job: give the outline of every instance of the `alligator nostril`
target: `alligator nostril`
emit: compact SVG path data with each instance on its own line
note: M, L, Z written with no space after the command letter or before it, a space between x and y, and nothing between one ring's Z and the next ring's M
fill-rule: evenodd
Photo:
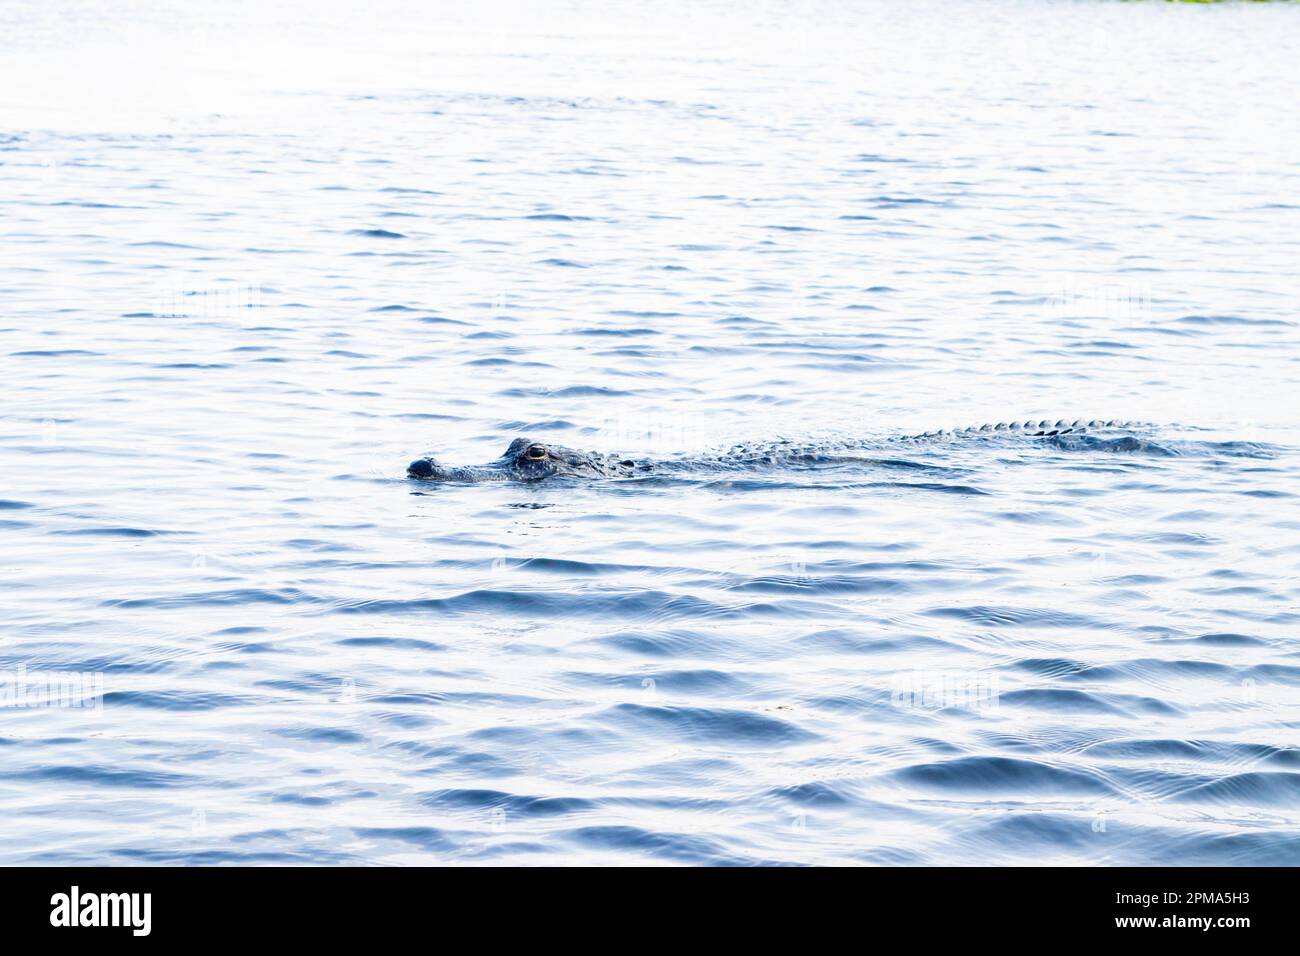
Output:
M432 459L424 458L413 461L408 466L408 475L417 478L429 478L433 476L434 472Z

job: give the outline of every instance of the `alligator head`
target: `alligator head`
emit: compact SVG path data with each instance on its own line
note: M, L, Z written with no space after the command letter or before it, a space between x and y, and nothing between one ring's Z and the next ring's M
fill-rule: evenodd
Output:
M630 476L638 470L638 464L629 460L518 438L512 442L500 458L483 466L448 467L429 457L418 459L410 463L407 470L408 477L427 480L475 482L484 481L536 481L554 476L613 477Z

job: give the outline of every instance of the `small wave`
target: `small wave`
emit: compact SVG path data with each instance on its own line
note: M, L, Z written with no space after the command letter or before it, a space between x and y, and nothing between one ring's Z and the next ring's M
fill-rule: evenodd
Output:
M686 740L723 743L728 745L779 746L816 739L816 735L789 722L749 711L714 709L695 707L651 706L626 703L617 705L605 712L607 718L617 725L625 727L631 725L648 731Z
M648 328L588 328L575 330L570 334L597 337L636 337L662 334L659 330Z
M1127 716L1137 713L1179 714L1180 710L1156 699L1131 695L1107 694L1060 688L1043 688L1012 691L1000 694L1000 703L1010 706L1026 706L1050 711L1092 713L1103 713Z
M1182 324L1201 326L1244 326L1263 327L1274 326L1287 327L1296 324L1278 319L1251 318L1243 316L1231 315L1188 315L1175 320Z
M963 839L963 844L973 844L977 849L977 854L982 854L984 847L999 847L1029 858L1041 857L1046 847L1073 855L1093 849L1097 841L1093 818L1046 812L1023 813L1012 812L977 827Z
M232 707L240 707L265 702L264 698L224 694L213 692L172 690L168 691L114 691L103 694L103 706L123 706L174 711L204 711Z
M988 626L1014 626L1064 628L1100 628L1105 626L1103 622L1093 617L1052 608L1028 608L977 605L964 607L940 607L924 611L928 616L954 618Z
M75 356L103 357L104 353L81 349L37 349L12 352L10 357L36 357L55 358Z
M653 689L655 693L666 693L674 695L707 693L740 695L748 693L752 688L752 683L739 675L718 670L696 669L691 670L651 671L641 674L568 673L564 675L566 679L583 686L608 687L621 687L634 690Z
M314 743L331 744L357 744L366 742L367 738L361 734L345 728L327 727L298 728L280 729L273 731L276 735L290 739L301 740Z
M960 758L953 760L904 768L891 774L894 778L906 783L960 793L982 793L999 792L1024 797L1050 795L1109 795L1114 791L1104 780L1088 772L1018 758L985 756Z
M1248 761L1272 762L1300 767L1300 750L1279 748L1271 746L1173 738L1135 738L1133 739L1103 741L1086 746L1082 752L1101 758L1143 760L1184 760L1218 764Z
M808 610L799 603L726 605L691 596L646 589L621 593L592 591L554 592L490 589L478 589L447 597L396 599L374 599L334 604L332 611L344 614L411 614L438 612L449 615L492 613L534 617L540 619L567 615L582 618L669 620L687 618L722 620L762 616L799 616Z
M275 604L286 605L319 603L319 599L314 598L294 588L271 589L248 588L228 590L204 592L149 598L115 598L102 601L100 606L124 608L168 608L206 606L238 606L262 604Z
M768 797L793 804L800 807L813 808L841 807L850 806L861 802L850 790L845 783L837 781L832 783L818 781L775 788L766 791Z
M503 397L522 398L547 397L563 398L582 397L611 397L632 396L634 392L601 386L574 385L557 388L550 388L545 386L513 388L499 392Z
M1127 855L1134 866L1166 865L1171 866L1283 866L1294 867L1300 859L1300 836L1284 833L1277 830L1263 830L1233 833L1209 832L1182 834L1171 832L1171 828L1143 828Z
M699 653L704 649L718 646L718 638L691 631L646 632L640 631L624 631L596 639L595 642L616 651L640 656L673 658Z
M896 481L894 482L875 482L864 485L866 487L875 488L906 489L930 491L962 496L988 496L989 492L974 486L962 484L952 484L936 482L908 482Z
M50 783L61 785L139 789L155 789L180 787L198 783L201 778L178 773L153 770L128 769L91 765L48 765L23 770L0 773L0 779L12 781Z
M719 842L700 835L664 832L626 825L605 825L585 827L563 832L561 836L586 848L638 855L709 866L748 865L764 862L734 855L723 848Z
M1256 636L1231 633L1213 633L1191 638L1174 637L1165 639L1165 643L1195 643L1210 646L1235 647L1266 646L1270 643Z
M325 807L334 805L337 801L324 796L299 793L278 793L271 797L271 802L275 804L290 804L298 806L315 807Z
M360 839L373 841L378 840L396 841L414 846L424 851L442 853L455 851L459 847L443 830L425 826L410 826L408 827L365 827L355 828L351 831Z
M873 197L871 201L877 204L876 208L892 208L910 206L946 206L951 204L949 202L918 197L908 197L884 195Z
M502 810L511 818L542 818L567 815L593 809L598 805L595 801L574 797L542 797L517 795L495 790L455 789L447 789L422 794L418 800L423 806L434 809Z
M806 570L798 574L776 575L748 578L726 585L724 590L740 593L861 594L900 594L915 589L912 584L899 579L819 574Z
M438 652L447 650L447 645L417 638L373 636L375 637L360 637L342 638L335 642L340 646L369 648L373 647L397 650L408 650Z
M1180 802L1207 802L1247 806L1295 808L1300 802L1300 772L1270 771L1258 771L1237 774L1204 783L1185 791L1173 798Z
M50 531L50 535L81 537L108 537L147 538L177 533L165 530L130 527L95 527L91 528L58 529Z

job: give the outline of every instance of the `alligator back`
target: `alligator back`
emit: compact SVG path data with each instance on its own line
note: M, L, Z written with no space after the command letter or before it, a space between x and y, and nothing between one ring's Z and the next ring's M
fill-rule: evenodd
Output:
M1095 420L1002 422L911 435L855 439L834 439L822 441L801 441L781 440L740 444L723 449L646 465L655 469L745 468L778 463L817 463L871 451L883 451L901 444L933 443L999 437L1053 438L1143 427L1147 423L1093 419Z
M1148 425L1139 421L1095 420L1075 420L1008 422L991 423L949 430L943 430L893 439L899 441L913 441L927 439L946 439L1001 434L1016 434L1028 437L1052 437L1060 435L1077 434L1106 430L1120 430L1141 427Z

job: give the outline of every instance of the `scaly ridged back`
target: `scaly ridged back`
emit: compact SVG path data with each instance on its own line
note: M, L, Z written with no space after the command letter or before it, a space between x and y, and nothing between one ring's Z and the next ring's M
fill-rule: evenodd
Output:
M781 462L816 462L845 453L877 448L882 450L900 443L930 442L1001 436L1050 437L1140 427L1146 423L1110 420L1036 421L992 423L949 430L942 430L916 435L883 437L870 439L797 442L786 440L735 445L727 449L667 462L654 463L656 468L695 469L704 467L741 468Z
M1076 434L1097 430L1141 427L1145 423L1113 420L1059 420L1055 422L1043 420L1037 422L1033 421L987 424L950 430L943 430L895 439L899 441L910 441L926 439L943 439L982 435L1005 434L1017 434L1029 437L1051 437L1059 435Z

